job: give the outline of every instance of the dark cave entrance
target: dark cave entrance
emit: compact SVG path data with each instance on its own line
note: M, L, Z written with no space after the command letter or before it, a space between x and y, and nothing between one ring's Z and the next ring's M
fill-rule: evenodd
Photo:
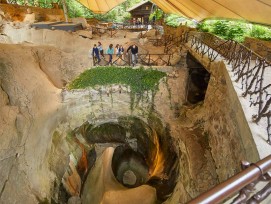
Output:
M195 104L204 100L210 77L210 73L204 68L202 64L195 59L189 51L187 54L186 62L187 64L187 68L189 69L187 86L186 101L191 104Z

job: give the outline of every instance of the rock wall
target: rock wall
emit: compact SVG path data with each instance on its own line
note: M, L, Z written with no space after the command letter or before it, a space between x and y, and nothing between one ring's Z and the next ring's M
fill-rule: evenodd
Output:
M176 28L169 26L165 25L163 26L164 28L164 34L167 35L172 35L176 37L178 37L182 35L182 33L190 31L194 31L197 29L189 27L182 25L181 25Z
M100 124L109 121L114 121L120 116L128 116L130 115L138 117L145 121L148 117L151 110L156 112L166 126L170 129L170 133L173 138L176 145L176 151L180 157L180 175L178 179L178 183L173 195L166 203L187 203L191 198L212 187L216 184L216 175L214 165L212 160L209 161L210 157L210 153L204 149L200 131L194 133L194 124L184 125L187 121L183 122L183 118L180 117L180 111L185 99L185 91L187 75L187 69L179 69L169 73L167 79L162 79L159 85L159 89L153 98L152 93L147 93L142 96L136 96L134 104L128 88L123 87L123 91L119 94L117 85L112 87L113 93L108 95L112 86L98 86L93 89L68 92L63 92L65 106L67 111L66 115L67 120L60 123L57 129L61 134L64 141L68 131L67 127L74 129L87 120L91 123L96 124ZM152 101L154 102L154 110L152 110ZM58 157L59 161L64 159L62 157ZM189 130L185 130L188 126Z
M202 118L204 121L204 133L208 139L214 161L216 165L216 171L221 182L232 176L241 170L240 167L240 161L245 160L251 162L255 162L259 160L259 155L250 129L237 94L234 88L226 66L223 61L217 61L210 63L207 57L199 55L192 50L189 51L194 52L193 56L209 71L211 75L204 102L204 115Z
M72 79L84 70L92 65L92 60L88 56L89 50L93 43L89 39L81 37L76 33L69 33L64 31L56 30L50 30L44 29L38 30L31 28L26 27L18 28L10 24L4 26L3 35L0 35L0 42L2 43L23 44L33 48L33 54L39 62L41 67L45 73L51 76L50 78L56 87L60 88L68 81ZM22 56L19 52L17 58L21 58ZM60 76L60 71L61 69L61 78Z
M56 47L65 52L70 53L77 53L79 58L83 53L86 56L91 45L90 40L82 37L76 33L71 33L64 31L58 30L38 29L30 28L25 26L21 27L17 27L11 24L7 24L3 29L2 34L7 35L11 43L21 43L25 42L32 43L38 45L51 45Z
M17 45L7 45L1 44L1 66L0 81L1 87L0 91L1 101L0 111L1 131L0 160L1 190L0 201L8 204L25 200L28 204L44 201L57 196L56 182L62 175L68 164L69 154L71 150L66 141L67 133L80 125L87 120L99 123L130 114L145 118L151 106L152 94L144 95L142 101L135 97L134 110L131 110L131 97L128 89L123 90L120 95L117 87L111 96L107 94L107 87L99 87L95 90L88 90L81 92L71 92L66 95L54 86L50 74L45 73L41 67L52 66L43 62L39 57L44 51L53 58L49 61L65 63L65 58L57 58L64 54L52 47ZM178 121L180 107L184 100L185 82L188 70L182 69L169 74L167 81L161 81L159 90L155 96L155 108L159 114L165 117L164 123L170 123L171 133L178 144L178 140L187 137L182 128L178 126ZM196 181L200 178L200 183L206 174L196 177L199 167L197 162L188 165L191 154L195 156L192 144L187 147L182 143L182 151L187 151L182 157L182 168L186 168L179 180L177 189L174 193L174 198L168 203L178 203L181 195L181 203L185 203L193 196L205 189L207 184L198 188ZM61 77L61 71L55 70L55 77ZM194 175L192 185L189 176ZM194 140L190 139L184 143L188 144ZM188 187L190 195L185 191ZM20 58L16 57L21 51ZM205 183L210 183L208 178ZM14 188L17 193L13 194ZM26 186L22 190L21 186ZM178 138L181 134L182 138Z
M85 57L86 51L85 44L81 47L82 43L89 43L89 40L79 38L75 42L71 36L78 38L74 34L58 31L27 29L23 31L6 27L5 31L13 42L32 42L16 45L0 44L0 106L0 122L1 126L0 135L2 143L0 145L0 202L13 203L26 199L27 203L38 203L37 198L49 198L56 192L52 192L56 174L64 171L69 149L65 143L67 131L77 127L87 120L102 122L109 118L115 118L120 115L126 115L133 114L144 118L147 114L145 110L149 108L152 96L143 96L142 102L137 98L135 111L131 113L131 98L128 91L119 95L118 91L108 97L107 90L100 87L96 90L67 94L64 101L59 89L64 85L63 80L69 81L85 69L87 62ZM225 66L222 62L210 64L207 58L197 57L210 73L211 77L204 104L186 112L186 117L182 116L185 99L185 90L188 70L183 68L176 70L160 83L159 90L154 97L154 107L165 123L169 124L170 132L179 148L180 164L180 178L172 197L166 203L184 203L215 185L217 180L222 181L240 170L239 165L240 160L244 159L253 162L258 160L258 154L238 98L235 92ZM37 46L37 44L49 44L54 46ZM58 145L52 144L55 136ZM21 186L26 186L24 190L19 190ZM56 130L60 132L60 136L55 134ZM16 194L12 196L15 188ZM81 60L80 53L83 55Z
M48 171L48 166L46 163L45 156L49 146L44 144L50 144L48 133L49 129L45 128L53 124L46 124L44 118L51 118L53 113L56 111L58 102L57 97L59 90L56 89L39 67L39 63L33 55L32 50L22 46L14 45L0 45L0 92L1 96L0 101L0 120L1 132L0 136L1 140L0 149L0 203L19 203L23 201L26 203L37 203L36 197L46 197L50 192L50 180L53 179Z
M192 198L212 187L216 184L217 180L222 181L240 170L238 161L245 159L251 162L258 160L257 152L238 99L231 82L224 64L220 62L206 65L211 73L211 77L204 104L191 108L183 118L182 111L184 107L186 82L188 70L183 68L170 73L167 78L162 80L155 96L150 93L142 96L142 100L135 98L134 109L131 111L131 97L127 87L119 95L118 86L114 87L113 95L108 94L108 87L96 87L96 89L66 93L57 89L55 83L66 76L73 76L77 74L71 68L72 64L65 70L63 65L68 63L66 53L49 46L9 45L1 43L0 96L0 116L1 130L0 160L1 188L0 201L7 203L13 203L26 198L28 203L38 203L37 199L50 198L57 193L53 187L55 181L60 178L68 164L68 159L70 148L66 142L67 133L87 121L99 123L116 118L123 115L133 115L145 118L151 108L150 102L153 101L155 110L168 126L176 144L180 160L180 175L177 186L172 196L166 203L186 203ZM16 189L17 194L11 197L12 189ZM17 190L22 186L26 186L25 190Z
M205 130L210 142L210 147L212 148L212 152L217 168L217 172L219 176L219 180L223 181L237 173L240 169L240 161L245 160L251 162L255 162L259 160L258 152L240 102L238 97L235 91L228 73L226 66L223 62L213 64L210 68L211 76L204 103L204 107L206 111L205 120Z
M31 10L35 15L36 22L37 21L60 21L64 20L64 13L62 9L46 9L38 7L23 6L14 4L0 4L0 11L1 9L3 13L6 20L11 21L23 21L25 17L27 14L27 9L30 8Z
M243 44L261 56L265 58L269 61L271 61L271 42L269 41L265 41L253 38L246 37L244 42Z
M0 148L0 203L17 203L23 200L29 204L41 202L47 197L49 201L57 193L54 188L56 177L62 174L66 168L69 150L65 141L56 131L60 124L65 132L77 127L87 120L103 121L108 119L115 118L119 115L127 115L131 114L131 101L130 94L126 92L119 94L118 90L114 93L112 97L108 96L106 90L102 93L94 89L93 96L90 101L90 92L86 91L86 98L81 94L75 96L74 100L62 101L63 94L61 95L60 90L56 88L58 82L67 77L74 77L78 74L77 71L70 68L78 67L74 61L69 61L70 55L50 46L16 45L0 44L0 123L1 127L0 132L0 137L1 141ZM133 114L144 116L145 112L141 110L142 105L149 109L148 103L138 101ZM170 79L168 83L178 83L177 74L174 74L175 78ZM178 94L174 92L174 100L179 103ZM151 93L149 93L149 97L147 101L151 101ZM70 67L64 67L67 63ZM165 87L162 90L168 91Z

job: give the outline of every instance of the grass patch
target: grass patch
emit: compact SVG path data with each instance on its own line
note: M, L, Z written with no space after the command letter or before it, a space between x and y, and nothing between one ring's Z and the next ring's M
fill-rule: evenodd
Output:
M130 86L132 92L140 93L146 91L151 90L155 90L157 84L162 77L166 76L166 73L162 72L156 70L139 68L140 69L133 69L129 67L122 68L114 67L98 67L86 71L81 74L72 82L68 85L68 89L81 89L89 87L94 87L97 85L106 85L117 84L126 85Z

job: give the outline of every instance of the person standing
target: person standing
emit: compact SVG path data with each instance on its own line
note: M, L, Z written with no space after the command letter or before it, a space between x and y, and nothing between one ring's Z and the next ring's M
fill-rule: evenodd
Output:
M100 60L101 62L99 54L99 50L97 46L96 45L95 43L94 46L92 50L92 55L94 60L97 59L99 64Z
M119 45L118 43L115 47L115 52L118 57L120 55L119 50Z
M135 44L134 44L130 46L129 47L127 50L127 54L131 49L132 59L132 63L134 66L137 62L138 52L138 46Z
M124 49L122 45L120 45L119 48L119 56L122 58L124 51Z
M110 44L107 50L107 54L109 55L109 62L112 66L112 62L114 51L113 44Z
M104 58L104 54L103 49L101 42L98 42L98 48L101 56Z

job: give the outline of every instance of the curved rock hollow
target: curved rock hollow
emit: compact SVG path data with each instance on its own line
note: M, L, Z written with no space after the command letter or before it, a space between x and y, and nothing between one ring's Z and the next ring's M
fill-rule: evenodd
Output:
M122 203L131 202L137 203L141 202L145 203L164 202L171 194L176 185L179 172L179 161L171 137L167 128L158 126L154 127L138 117L128 116L124 116L115 120L96 125L85 122L79 127L73 130L72 135L76 142L80 147L82 152L81 157L75 167L69 175L78 174L81 181L78 181L77 188L74 192L71 191L72 187L64 181L65 187L69 194L80 195L83 203L102 203L106 201L110 203L115 203L115 200ZM140 192L144 192L144 195L140 196ZM156 120L161 120L157 117Z

